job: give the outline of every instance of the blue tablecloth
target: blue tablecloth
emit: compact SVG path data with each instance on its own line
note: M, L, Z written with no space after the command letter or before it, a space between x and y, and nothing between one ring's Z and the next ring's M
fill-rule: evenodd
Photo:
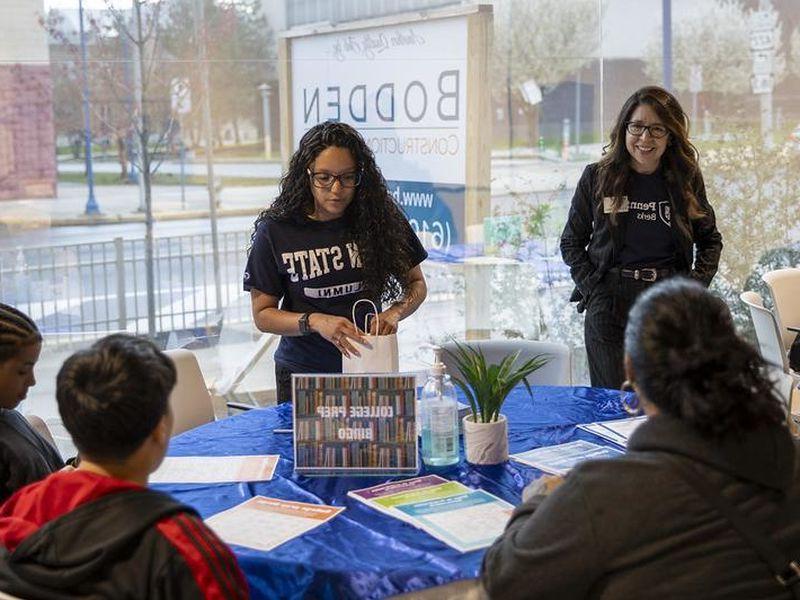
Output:
M461 554L410 525L384 515L346 497L348 491L381 483L386 478L368 477L311 478L293 473L292 435L272 433L274 428L291 428L291 406L285 405L252 411L206 425L175 437L170 444L169 456L275 454L281 456L273 481L249 484L195 485L154 485L197 509L204 519L257 495L340 506L348 508L328 523L267 553L237 546L233 549L250 585L252 598L379 598L477 576L484 551ZM508 417L510 453L581 438L601 442L598 438L574 428L577 424L624 417L617 391L590 388L540 386L530 398L524 388L516 388L505 402L503 413ZM522 489L541 472L514 462L488 467L475 467L462 460L460 464L438 474L488 491L516 505L520 503Z

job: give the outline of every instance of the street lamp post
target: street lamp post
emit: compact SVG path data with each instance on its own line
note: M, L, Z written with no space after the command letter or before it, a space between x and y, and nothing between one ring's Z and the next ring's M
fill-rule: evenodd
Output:
M663 46L662 50L663 68L663 84L665 89L672 91L672 4L671 0L662 0L662 32Z
M88 196L85 208L85 214L90 215L99 215L100 211L99 206L96 200L94 190L94 177L93 170L91 132L89 101L89 94L88 75L86 42L83 19L83 5L82 0L79 0L79 17L80 39L82 59L83 93L84 131L86 173L88 185Z
M271 88L268 84L264 83L257 88L261 95L262 103L262 108L264 127L264 146L265 156L267 160L270 160L272 155L271 133L270 112L270 98Z

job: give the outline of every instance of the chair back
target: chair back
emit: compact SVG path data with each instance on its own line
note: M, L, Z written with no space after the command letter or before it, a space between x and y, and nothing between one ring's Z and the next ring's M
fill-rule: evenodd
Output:
M461 345L465 344L481 351L484 355L488 364L498 364L505 356L519 352L518 363L540 354L548 355L549 361L542 367L531 374L528 378L530 385L571 385L571 353L569 347L563 344L536 340L504 339L502 340L488 340L458 341ZM450 375L458 375L458 369L454 360L448 355L447 351L453 352L457 349L454 341L442 344L444 351L442 359Z
M788 358L782 342L780 331L774 314L763 305L763 301L760 295L753 291L744 291L739 298L747 305L754 326L760 353L763 359L788 373L789 369Z
M174 362L177 373L177 379L176 384L170 396L170 403L174 417L173 436L206 423L214 421L214 412L211 396L207 388L197 359L193 352L185 349L166 350L165 352Z
M762 277L769 289L773 301L774 309L784 349L788 351L797 333L787 329L788 326L800 327L800 268L785 268L767 272Z
M57 447L51 431L45 421L40 416L30 413L26 413L25 418L34 430L55 448Z

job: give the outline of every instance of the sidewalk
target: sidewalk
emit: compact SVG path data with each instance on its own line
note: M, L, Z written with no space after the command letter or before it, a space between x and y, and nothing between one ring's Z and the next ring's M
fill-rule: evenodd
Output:
M22 230L49 227L144 222L145 216L139 209L140 202L138 185L95 186L95 198L100 210L100 215L87 215L85 211L88 193L88 186L76 183L61 183L58 187L58 198L0 201L0 232L12 233ZM185 186L185 203L181 197L181 187L177 185L153 186L152 193L154 219L158 221L205 218L209 216L208 192L205 186ZM218 217L257 215L277 194L278 185L223 188L219 193L217 213Z

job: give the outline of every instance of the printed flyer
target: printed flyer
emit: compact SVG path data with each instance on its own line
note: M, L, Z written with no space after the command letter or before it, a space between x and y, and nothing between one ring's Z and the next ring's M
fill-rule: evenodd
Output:
M482 490L475 490L455 481L451 481L435 475L427 476L385 484L349 492L350 497L386 514L407 522L461 552L466 552L487 547L502 533L513 511L512 505Z
M522 463L548 473L559 475L564 475L576 465L587 460L614 458L624 455L621 451L616 449L581 440L553 446L545 446L509 456L512 460Z

